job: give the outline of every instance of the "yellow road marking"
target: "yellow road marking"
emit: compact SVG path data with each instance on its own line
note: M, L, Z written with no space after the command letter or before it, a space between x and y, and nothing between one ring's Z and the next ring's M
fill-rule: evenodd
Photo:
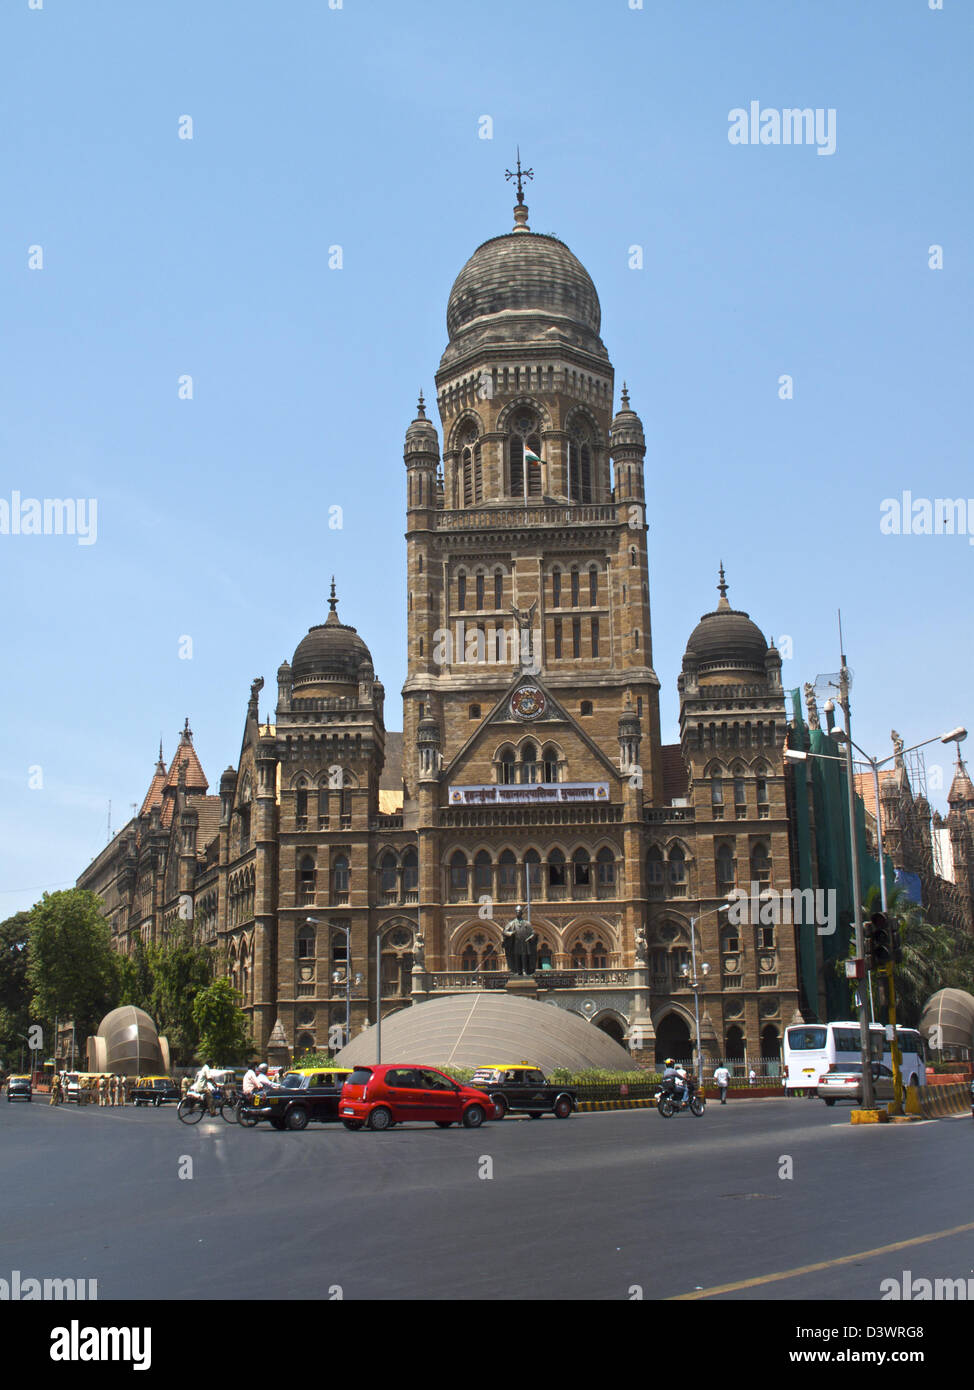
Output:
M725 1284L670 1297L667 1301L682 1301L697 1300L724 1293L781 1281L894 1252L962 1233L974 1231L974 1222L937 1232L905 1240L873 1249L784 1271Z

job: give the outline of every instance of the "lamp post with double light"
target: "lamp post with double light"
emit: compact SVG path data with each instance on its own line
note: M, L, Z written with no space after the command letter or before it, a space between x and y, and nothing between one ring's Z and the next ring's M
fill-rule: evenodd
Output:
M703 1066L700 1029L699 994L701 985L712 969L708 963L701 961L699 977L698 975L695 944L696 924L702 917L730 909L726 902L691 917L690 922L691 950L691 964L688 968L685 962L680 968L680 973L694 993L695 1011L695 1045L697 1057L697 1075L698 1087L702 1090L703 1082L702 1070Z
M343 925L332 923L332 929L342 931L345 937L345 964L344 973L345 995L345 1014L344 1041L343 1045L347 1045L350 1040L350 1022L351 1000L352 971L351 948L351 925ZM332 983L339 984L343 982L342 972L334 971L331 975ZM306 923L316 928L319 924L319 919L312 917L306 917ZM360 984L362 979L361 975L355 975L355 983Z

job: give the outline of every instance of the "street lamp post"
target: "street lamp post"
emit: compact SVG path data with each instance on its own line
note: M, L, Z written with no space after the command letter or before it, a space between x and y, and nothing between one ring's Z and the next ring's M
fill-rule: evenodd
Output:
M690 977L688 978L686 964L681 968L681 972L693 991L695 1004L695 1044L697 1056L697 1075L698 1087L702 1088L703 1083L702 1068L702 1047L700 1033L699 994L702 979L698 977L695 946L696 923L704 916L723 911L730 907L726 902L690 918L691 933L691 958ZM706 978L711 968L707 962L701 962L701 977Z
M345 976L345 1012L344 1045L347 1045L350 1040L351 973L351 925L346 926L340 926L336 928L344 933L346 942ZM306 923L315 927L319 924L319 919L311 917L306 917ZM336 977L332 976L334 984L340 982Z

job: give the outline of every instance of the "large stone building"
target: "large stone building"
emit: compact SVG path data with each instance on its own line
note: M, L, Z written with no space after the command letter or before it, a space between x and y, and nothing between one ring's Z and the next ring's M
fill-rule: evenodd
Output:
M252 685L240 757L211 797L187 725L168 770L161 757L141 810L78 880L101 895L118 949L166 936L182 918L217 951L251 1015L257 1045L327 1046L351 996L352 1033L374 1018L377 970L384 1011L446 993L505 987L501 927L526 899L539 940L540 996L645 1051L689 1056L694 1029L693 962L700 976L701 1041L710 1055L777 1057L783 1027L800 1016L794 927L733 923L720 908L735 885L787 892L791 885L785 771L786 713L778 653L746 613L731 607L721 568L718 601L689 636L680 674L680 743L662 745L652 639L643 427L624 390L615 414L615 373L600 335L600 302L589 274L562 241L532 232L520 197L513 230L480 245L455 280L447 308L448 341L436 375L439 434L421 402L405 437L408 670L403 690L403 734L386 732L383 689L362 636L340 618L333 584L327 619L310 629L278 671L274 717L258 713L262 679ZM690 576L705 593L713 577Z

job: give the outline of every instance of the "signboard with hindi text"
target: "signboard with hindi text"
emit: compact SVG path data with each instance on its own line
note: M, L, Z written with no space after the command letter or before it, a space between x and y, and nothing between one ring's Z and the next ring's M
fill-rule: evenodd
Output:
M593 803L609 801L609 783L596 783L567 782L563 783L550 783L449 786L449 802L450 806L558 803Z

